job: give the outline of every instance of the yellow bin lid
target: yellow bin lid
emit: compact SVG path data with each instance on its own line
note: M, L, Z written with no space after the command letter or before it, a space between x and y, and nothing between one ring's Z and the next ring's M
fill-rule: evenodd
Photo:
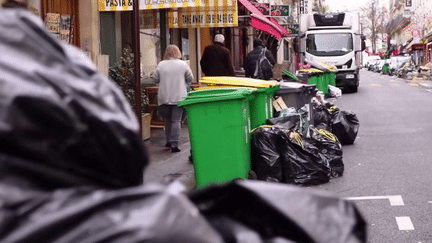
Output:
M320 70L315 68L312 68L308 69L301 69L300 68L299 73L320 73L324 72Z
M209 86L203 86L194 88L194 91L198 91L212 89L217 89L234 88L239 88L239 86L223 85L211 85ZM248 87L246 87L252 90L256 90L256 88Z
M267 88L272 87L278 84L278 82L274 81L268 81L257 79L240 77L218 76L214 76L206 77L208 76L201 78L200 83L203 83L213 85L220 85L241 86L246 87L263 88Z

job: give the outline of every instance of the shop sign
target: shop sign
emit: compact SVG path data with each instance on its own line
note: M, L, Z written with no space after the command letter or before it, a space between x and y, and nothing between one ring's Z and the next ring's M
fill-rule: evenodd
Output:
M413 29L415 25L415 22L411 22L410 24L403 28L402 32L404 37L410 38L412 37L412 33L411 32Z
M300 14L308 14L308 0L300 0Z
M270 15L270 4L268 3L253 3L253 4L262 14L266 16Z
M138 0L140 10L161 9L171 9L191 7L210 7L217 6L221 7L228 6L236 6L237 0ZM133 8L133 0L99 0L99 11L131 11Z
M290 15L290 6L288 5L272 5L271 8L271 16L289 17Z
M232 8L224 7L226 8L216 9L214 8L210 9L204 8L182 9L172 10L168 12L168 24L169 28L196 28L219 27L234 27L238 26L238 21L237 8Z
M405 0L405 7L412 7L412 0Z
M428 28L432 28L432 19L430 16L429 18L428 16L427 21L425 25L425 28L428 29Z
M421 35L420 30L416 28L417 29L412 29L411 34L413 37L419 37Z

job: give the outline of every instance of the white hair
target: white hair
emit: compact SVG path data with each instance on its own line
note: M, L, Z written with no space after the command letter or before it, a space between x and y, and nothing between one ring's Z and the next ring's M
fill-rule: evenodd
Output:
M214 40L214 42L224 43L225 38L224 37L222 34L216 34Z

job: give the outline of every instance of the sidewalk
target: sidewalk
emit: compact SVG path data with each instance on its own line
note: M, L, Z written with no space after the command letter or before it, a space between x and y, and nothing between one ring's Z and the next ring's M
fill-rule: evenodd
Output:
M175 153L171 153L170 148L165 147L166 142L164 129L158 128L151 128L151 138L143 142L144 143L149 155L150 161L144 172L144 184L155 183L159 183L166 184L174 180L179 180L185 184L187 188L195 188L195 181L193 168L193 164L189 162L190 146L188 126L184 123L182 127L179 146L181 152Z
M405 81L407 83L417 84L420 87L428 89L432 89L432 82L431 80L427 80L422 78L414 77L412 79L408 79L398 78L394 76L392 76L392 78L396 78ZM381 75L383 75L382 73Z
M422 78L412 77L414 78L410 80L408 79L404 79L406 83L411 83L418 84L420 87L428 89L432 89L432 81L423 79Z

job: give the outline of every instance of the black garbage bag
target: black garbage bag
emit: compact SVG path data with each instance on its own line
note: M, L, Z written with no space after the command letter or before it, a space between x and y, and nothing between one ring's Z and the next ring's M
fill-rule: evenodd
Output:
M161 242L188 242L203 243L224 242L222 237L198 211L195 205L182 193L178 193L170 187L165 188L158 185L135 187L113 190L96 190L88 188L79 188L61 189L50 192L31 192L21 193L17 197L17 188L10 187L0 184L0 196L3 204L0 209L2 217L0 224L0 242L28 243L51 242L73 243L96 242Z
M138 135L139 126L135 115L120 89L104 75L98 73L95 67L85 54L76 48L58 41L46 30L42 21L32 14L23 9L0 9L0 83L1 87L0 112L0 154L1 158L0 165L1 170L16 174L16 178L22 175L44 189L87 185L99 187L118 188L140 185L143 181L143 170L148 162L147 155L141 139Z
M330 243L355 243L366 242L366 224L360 213L352 202L334 197L323 193L283 184L258 181L236 181L220 186L211 186L201 190L189 192L188 196L196 205L201 212L223 237L225 242L265 242Z
M332 129L332 133L337 136L342 145L348 145L353 144L356 138L359 128L359 121L355 113L351 111L346 111L336 108L331 111L332 125L331 124Z
M278 146L284 162L283 164L284 174L286 178L286 182L308 186L309 185L317 185L329 182L330 176L330 168L327 160L321 153L317 147L316 147L308 141L303 139L302 135L296 132L289 130L281 130L284 132L281 133L282 139Z
M343 154L342 146L335 135L323 129L318 129L313 126L310 126L305 136L304 135L304 140L308 142L318 149L323 156L325 157L328 162L331 172L330 177L332 178L342 176L344 171Z
M302 133L306 132L307 128L308 127L310 122L307 109L304 105L302 108L298 109L291 107L283 110L279 113L278 117L268 119L267 122L268 125L277 125L286 129L298 131Z
M300 122L301 120L299 115L297 114L293 115L289 115L280 117L271 118L267 120L267 124L270 125L278 125L286 129L293 130L299 130L300 126Z
M251 152L251 165L252 169L257 175L257 179L261 180L277 182L284 182L284 179L282 167L283 162L277 146L281 137L280 133L280 129L273 127L265 127L263 126L258 128L252 133Z
M313 114L314 126L318 128L327 130L327 131L331 132L331 117L329 111L328 111L326 106L321 104L313 103Z

